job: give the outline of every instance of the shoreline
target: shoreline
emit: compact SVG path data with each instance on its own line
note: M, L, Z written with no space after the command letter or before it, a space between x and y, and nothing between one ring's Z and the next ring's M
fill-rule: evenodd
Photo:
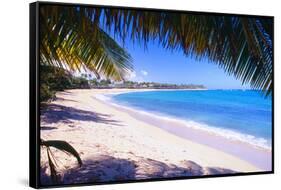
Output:
M223 137L229 140L235 141L239 142L244 143L255 148L260 149L266 151L271 151L271 144L267 145L268 144L262 144L262 142L257 142L260 141L265 141L267 140L259 136L259 138L254 136L229 129L223 129L213 126L209 126L206 124L199 123L195 121L191 120L186 120L182 118L179 118L165 114L160 113L152 112L139 108L132 107L129 105L125 105L116 101L112 101L112 97L116 95L134 92L146 92L147 90L143 89L145 90L133 91L119 92L111 93L107 93L95 95L94 98L98 99L105 103L108 103L113 106L120 108L124 111L131 112L135 112L136 114L149 116L152 117L160 119L158 120L162 120L173 121L179 123L195 130L199 130L201 131L210 133L210 135L214 135ZM234 138L231 134L239 136L244 136L242 137L238 138ZM156 89L152 91L158 91L158 89ZM247 140L252 140L251 142ZM228 134L224 134L224 133L228 133ZM228 135L228 137L224 136ZM246 139L247 137L250 139ZM243 137L245 138L244 140Z
M54 154L64 166L59 169L64 177L64 183L77 183L86 182L101 181L139 179L170 177L200 175L212 175L228 173L253 172L265 171L264 170L250 163L230 154L206 145L198 143L191 139L185 139L152 124L138 119L126 112L93 97L98 94L118 93L128 91L132 91L132 89L91 89L89 90L69 90L57 93L57 99L47 104L47 109L42 111L41 120L41 137L45 140L64 140L68 142L77 150L81 157L84 164L81 168L77 168L77 164L73 158L67 156L62 152L54 150ZM43 147L41 150L41 179L43 183L50 183L46 177L50 174L47 162L47 156Z
M199 123L192 121L188 122L182 119L172 117L165 115L161 115L136 108L125 105L120 104L111 100L111 96L127 93L136 92L154 91L158 91L160 89L139 89L135 90L127 90L123 92L107 93L103 93L102 96L97 95L93 97L101 101L106 104L109 104L129 114L133 117L137 119L169 132L179 137L214 148L238 157L253 164L258 167L264 170L271 170L272 165L271 160L271 151L270 147L263 145L252 143L244 139L235 139L229 135L230 137L225 136L225 133L220 131L214 131L220 128L215 128L211 127L205 128L207 126L197 126ZM228 132L237 133L230 130L224 130ZM167 89L163 89L164 92ZM248 137L245 134L244 137ZM192 89L186 89L189 90L194 90ZM197 90L202 90L200 89L194 89Z

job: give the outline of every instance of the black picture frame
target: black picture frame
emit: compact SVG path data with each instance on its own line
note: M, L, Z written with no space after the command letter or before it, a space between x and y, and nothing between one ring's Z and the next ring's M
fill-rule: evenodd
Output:
M255 15L209 12L202 12L179 10L173 10L149 8L113 6L103 5L97 5L73 3L45 2L39 2L29 3L29 35L30 52L29 56L30 62L29 69L30 67L29 82L29 152L29 185L34 188L68 187L73 186L97 185L110 184L133 183L159 181L174 180L181 180L201 178L226 177L241 176L268 174L274 174L274 38L272 39L273 47L273 53L272 68L273 72L272 111L272 171L267 171L231 174L211 175L182 177L150 179L122 181L98 182L77 184L55 185L49 185L47 186L40 184L40 97L40 89L39 91L40 83L40 72L39 55L40 51L39 49L40 29L39 25L40 19L39 11L40 7L45 5L68 6L94 7L103 8L107 8L128 9L132 10L155 11L175 12L192 14L197 15L215 15L219 16L228 15L243 17L263 17L272 19L272 26L274 31L274 16Z

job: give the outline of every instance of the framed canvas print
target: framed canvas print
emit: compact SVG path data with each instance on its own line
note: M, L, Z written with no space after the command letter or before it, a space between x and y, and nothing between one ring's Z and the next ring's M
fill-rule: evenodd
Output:
M274 43L273 34L274 18L270 16L216 13L90 5L43 2L30 3L30 186L36 188L168 180L274 173L274 113L273 52Z

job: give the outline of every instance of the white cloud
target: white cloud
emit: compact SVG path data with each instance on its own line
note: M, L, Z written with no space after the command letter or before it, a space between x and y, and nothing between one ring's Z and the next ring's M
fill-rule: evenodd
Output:
M145 76L149 75L148 74L148 72L144 70L141 70L141 74Z
M132 80L136 78L137 76L136 77L136 73L137 72L134 71L130 72L127 78L127 80Z
M145 81L144 78L144 77L148 75L148 72L144 70L141 70L141 71L137 73L136 71L133 71L128 74L126 78L126 80L129 80L137 82L141 82Z

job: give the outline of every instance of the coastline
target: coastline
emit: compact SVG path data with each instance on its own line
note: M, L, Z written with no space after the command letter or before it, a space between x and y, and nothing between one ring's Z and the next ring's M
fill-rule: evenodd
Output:
M116 92L106 93L101 93L94 96L96 98L106 103L110 103L112 105L130 113L134 112L136 114L146 116L150 116L157 119L162 120L173 121L178 123L187 127L202 131L208 132L214 135L218 135L229 139L230 140L244 143L259 149L266 151L271 151L271 146L270 142L266 142L271 140L260 137L255 137L255 136L243 133L229 129L225 129L219 128L215 126L210 126L206 124L197 122L189 119L188 120L165 114L157 112L151 112L139 107L133 107L127 104L121 103L115 100L114 100L113 96L123 94L134 92L158 91L167 91L167 90L152 89L148 90L144 89L142 90L129 90ZM208 90L206 89L188 89L188 91L199 90ZM177 90L170 89L169 91L175 91Z
M94 97L99 94L120 93L135 91L143 91L143 89L91 89L89 90L69 90L57 93L57 99L47 104L46 109L42 111L41 122L41 137L45 140L64 140L70 143L79 153L84 164L82 168L72 167L75 163L75 159L67 157L64 153L54 150L55 156L59 157L60 163L67 166L67 168L61 166L60 171L64 177L64 183L79 183L93 180L98 181L123 180L168 177L202 175L209 175L240 172L252 172L265 171L250 163L230 154L215 148L197 142L193 139L182 138L151 123L134 117L129 113L121 109L115 107ZM47 163L47 155L43 148L41 150L41 179L44 183L48 183L48 179L44 176L49 174ZM117 167L112 171L115 165Z
M149 112L118 103L117 101L111 102L111 96L113 95L133 92L137 91L124 91L126 92L107 93L103 93L102 96L98 95L94 97L100 100L104 103L109 104L139 120L140 120L162 129L179 137L214 148L237 157L246 161L265 171L271 170L272 166L271 147L259 142L265 139L259 139L249 135L245 135L234 131L217 128L212 127L192 121L185 121L185 120L157 113L153 113ZM143 90L138 90L138 92L143 92L148 90L145 89ZM158 92L158 89L153 90Z

